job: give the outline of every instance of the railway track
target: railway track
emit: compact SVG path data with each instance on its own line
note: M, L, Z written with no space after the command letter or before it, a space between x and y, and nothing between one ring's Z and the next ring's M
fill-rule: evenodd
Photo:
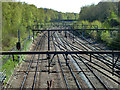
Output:
M28 66L28 69L27 70L20 88L21 88L21 90L24 88L31 88L34 89L35 88L35 83L36 83L36 76L37 76L38 66L39 64L40 55L37 56L33 55ZM45 34L40 39L38 42L36 46L35 51L38 51L41 50L43 48L43 44L42 43L44 43ZM38 61L36 63L33 63L34 61ZM30 72L30 71L35 71L35 72ZM35 57L38 57L38 58L35 58ZM29 83L27 84L27 83ZM43 41L43 42L42 41ZM41 42L42 42L42 43ZM37 60L36 59L37 59ZM34 77L34 78L33 77ZM27 79L28 78L28 79ZM32 82L33 81L33 82ZM32 86L32 87L31 87Z
M101 84L103 87L101 87L102 88L107 88L105 89L113 87L110 85L113 83L112 81L114 81L114 82L118 83L117 84L116 86L114 83L115 87L113 85L114 88L118 86L117 85L119 85L120 83L118 80L119 76L116 72L115 76L110 75L110 76L108 75L113 73L112 72L109 68L107 71L106 67L103 68L103 67L100 67L100 64L102 65L104 64L102 64L96 60L91 64L93 64L93 65L91 65L88 63L92 63L90 61L90 59L87 55L85 56L81 56L77 55L75 56L74 57L74 61L76 57L76 59L79 59L75 62L78 63L80 61L82 61L82 62L84 65L85 66L91 71L93 75L91 76L95 76L96 80L97 78L98 80ZM74 43L74 46L71 42L71 39L69 43L67 39L66 41L64 38L60 38L64 40L55 41L58 43L57 47L59 45L63 47L65 51L66 48L69 52L70 48L72 50L81 50L78 46L77 48L78 44L76 47ZM105 83L104 85L105 81L106 80L108 80L109 83L109 80L108 79L108 78L113 80L110 82L112 82L112 83L108 84L107 82L107 85ZM97 86L98 87L95 87L96 85L94 84L94 87L97 88L100 88L100 87L100 85L98 85L97 81L96 83L95 81L96 84L97 83ZM101 75L101 76L99 75L99 77L98 78L98 74L99 71ZM105 78L105 79L102 80L101 77L103 77ZM99 69L96 68L97 65L99 67ZM103 71L100 71L101 69L100 68L102 68L103 70ZM63 35L59 37L65 37ZM95 72L96 69L98 72L96 74L96 70ZM94 65L95 65L96 65L95 67L92 66ZM87 61L83 61L84 59ZM105 66L107 66L107 64L104 65ZM95 70L91 70L93 69L93 67ZM101 73L104 71L104 72L106 73ZM105 77L106 76L108 76L107 77L107 79ZM92 81L93 83L94 81L95 80ZM93 86L93 84L90 85ZM84 48L86 47L85 45ZM98 63L93 63L96 62ZM103 76L102 75L105 75L105 76ZM92 69L90 68L92 67ZM87 76L89 76L88 74ZM104 80L104 82L102 81ZM83 48L82 49L83 51ZM78 57L80 58L77 58Z
M13 74L11 78L13 80L8 80L11 81L7 83L5 87L6 88L21 88L21 90L24 88L29 87L27 88L32 88L33 87L34 89L34 84L33 82L33 86L28 85L27 87L27 82L31 82L29 81L31 76L34 75L36 76L36 71L37 72L36 70L32 70L34 66L39 67L37 66L38 64L38 62L37 60L40 60L38 59L36 60L36 57L38 55L28 55L27 58L28 56L27 60L23 60L26 62L22 65L17 69L16 69L14 74ZM34 41L33 46L33 50L36 50L37 52L37 48L38 50L41 49L42 45L41 47L42 44L40 43L43 39L44 41L45 33L42 37L38 37L36 41L35 43ZM35 78L37 77L34 77L34 82L35 80ZM34 62L36 62L37 61L37 64ZM36 42L36 46L35 45ZM35 72L32 72L33 71Z
M79 84L78 80L76 78L75 74L73 73L73 70L71 67L68 63L66 63L65 59L66 60L66 58L65 55L61 55L61 56L59 56L57 55L57 57L62 73L66 86L69 89L69 88L77 88L78 87L79 89L81 89L81 86ZM53 38L52 39L55 48L55 51L57 47L55 46L56 45ZM66 73L66 71L69 71ZM61 49L59 48L61 50ZM67 65L66 65L67 64Z
M28 55L28 60L24 60L25 62L26 63L21 66L21 69L16 70L17 73L13 75L13 79L12 77L13 82L9 83L8 84L6 88L19 88L22 90L25 88L32 88L33 90L37 88L68 88L66 89L76 88L80 89L80 90L84 88L94 88L92 89L101 88L107 89L112 88L118 88L118 87L120 84L120 82L118 80L120 77L119 73L115 72L113 74L113 66L112 57L110 56L97 54L91 55L83 55L78 54L70 55L64 54L66 55L55 55L37 55L33 54L35 55ZM73 38L64 37L63 33L57 32L52 32L49 34L53 35L50 37L50 50L55 51L59 51L57 50L64 51L73 51L75 50L80 51L85 50L90 51L97 50L96 47L90 46L88 42L76 37L75 38L74 43L72 42ZM47 36L48 38L47 32L44 32L44 33L40 35L36 41L34 42L33 49L34 51L47 50L48 50L48 46ZM117 64L114 65L114 70L119 70L120 70L119 65ZM68 32L67 33L73 37L73 34L72 34Z
M113 62L113 58L116 59L118 57L115 58L107 54L103 55L98 54L98 55L93 55L92 57L95 58L99 59L100 61L103 62L103 64L106 63L108 65L109 68L112 68L113 67L113 64L114 62ZM89 51L94 51L95 50L97 51L97 50L101 50L101 48L100 47L94 47L89 44L90 42L88 43L88 41L85 39L85 41L79 40L79 38L76 38L75 41L79 45L82 46L83 49L82 50L89 50ZM115 64L114 68L118 69L119 70L120 69L120 65L118 63L120 63L120 59L119 62ZM112 67L110 67L111 65ZM119 56L119 55L116 55ZM101 59L103 59L101 60ZM105 60L103 61L103 60ZM86 43L87 43L87 44ZM98 48L99 48L99 49ZM115 56L115 55L114 55ZM100 58L100 59L99 58Z
M74 59L71 55L70 58L71 60L75 60ZM77 70L79 71L81 69L78 68ZM80 75L78 79L76 78L77 81L80 77ZM97 84L99 87L100 89L100 85ZM66 46L66 49L69 50L71 49L67 49L67 47ZM83 68L82 71L83 72L84 72ZM64 46L66 45L64 44L63 44ZM76 62L78 63L77 60ZM88 84L90 83L85 83ZM102 86L101 88L103 88ZM57 41L56 40L56 42L57 42ZM61 42L62 42L62 41L61 40ZM59 44L60 46L60 43ZM79 64L79 66L80 66L80 65ZM82 66L83 66L83 65L82 64ZM88 71L87 70L87 72L88 72ZM91 75L90 74L90 76L91 76ZM89 80L90 82L90 79ZM87 81L88 81L88 80L87 79ZM82 85L81 84L81 86L82 86ZM89 84L89 86L90 86L90 85ZM93 87L92 86L92 88L93 88Z

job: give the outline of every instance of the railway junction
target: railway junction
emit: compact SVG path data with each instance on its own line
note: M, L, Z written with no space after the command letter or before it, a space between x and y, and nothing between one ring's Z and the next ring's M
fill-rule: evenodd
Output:
M83 89L108 89L112 88L119 89L120 87L120 52L119 50L107 50L99 45L92 43L95 41L90 41L84 37L85 32L88 31L94 30L99 31L107 30L108 31L117 31L120 29L100 29L99 30L97 26L93 26L96 28L92 29L81 29L77 28L77 29L70 25L56 25L52 26L46 26L46 29L36 28L32 29L33 35L33 42L29 50L30 51L14 51L0 52L0 55L13 55L11 56L18 55L25 55L26 57L23 63L19 65L19 67L15 69L14 73L10 78L9 82L2 88L18 88L22 90L26 88L36 89L43 88L48 88L46 89L54 88L58 89L59 88L70 89L74 89L73 88L82 90ZM37 38L36 39L34 38L35 34L37 34ZM80 35L78 37L76 33ZM21 47L18 44L17 47ZM86 25L81 25L82 27Z

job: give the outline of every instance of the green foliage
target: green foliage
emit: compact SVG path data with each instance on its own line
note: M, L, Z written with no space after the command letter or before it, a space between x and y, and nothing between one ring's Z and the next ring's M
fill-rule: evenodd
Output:
M8 80L10 76L13 72L14 69L18 63L18 61L13 61L11 57L8 61L7 59L7 61L2 67L2 71L5 70L6 72L6 82ZM17 59L17 56L15 56L15 59Z
M98 25L98 28L101 29L116 29L120 28L120 2L101 2L99 3L97 4L99 5L93 5L82 7L82 8L79 15L79 22L76 23L78 24L89 25L89 28L88 26L86 27L81 27L85 29L90 29L95 28L90 26L91 25ZM106 31L86 31L87 35L85 36L89 36L93 38L97 41L101 41L113 49L120 49L120 32L118 31L112 31L114 32Z
M88 31L83 31L85 34L84 36L86 37L90 36L92 38L97 41L101 41L109 47L111 47L113 49L120 49L120 38L119 40L120 36L120 32L118 31L112 31L114 32L106 31L102 31L100 30L96 31L92 31L86 30ZM98 29L104 29L102 28L106 29L110 28L110 24L106 22L108 21L103 22L105 23L101 23L101 22L97 20L92 22L84 21L80 21L75 24L78 25L82 25L78 27L75 28L83 29L81 28L86 29L93 29L97 28L92 25L98 25ZM80 31L78 32L82 33L82 31Z
M97 25L99 29L103 29L101 28L103 27L101 22L97 20L96 20L92 22L91 21L91 25Z
M102 40L107 43L110 44L111 40L110 36L110 32L108 31L102 31L101 36L101 40Z
M115 36L114 39L112 40L111 47L111 48L119 50L117 49L120 49L120 31L118 31L117 34L116 38Z
M73 19L78 18L79 15L78 14L70 13L64 13L55 11L51 9L41 8L37 8L37 7L33 5L29 5L25 3L17 2L3 2L2 5L2 17L3 15L2 20L3 24L2 25L2 44L3 48L1 49L6 50L8 50L12 48L15 44L17 41L18 35L17 37L18 33L17 34L19 28L20 32L21 40L26 37L28 36L29 32L28 28L25 27L29 26L31 27L31 28L38 23L43 23L47 22L47 24L50 20L59 19L68 19L66 18ZM43 27L44 29L46 28L44 27ZM75 16L76 14L76 18Z
M14 62L12 57L8 59L6 63L4 65L3 64L1 69L3 70L0 70L0 71L4 71L5 70L6 75L6 79L4 83L6 83L9 79L9 78L13 73L15 67L19 65L18 64L22 63L22 59L26 59L25 58L24 54L23 56L20 56L20 61L18 61L18 55L14 55L14 57L15 61ZM29 49L32 42L32 39L30 39L30 40L26 42L24 49L24 50L21 51L27 51ZM3 59L7 57L5 55L2 59L5 60Z
M119 13L117 12L118 4L117 2L112 3L114 2L101 2L97 5L94 5L82 7L79 18L81 20L87 20L91 22L95 21L93 20L98 20L102 22L104 22L109 16L110 18L111 12L112 11L114 11L115 14Z

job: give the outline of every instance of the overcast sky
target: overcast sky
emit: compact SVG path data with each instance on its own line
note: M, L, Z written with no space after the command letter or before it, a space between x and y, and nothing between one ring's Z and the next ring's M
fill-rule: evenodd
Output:
M25 2L29 4L33 4L39 8L41 7L44 8L48 8L63 12L70 12L79 13L80 11L80 9L82 6L94 4L98 4L101 0L16 0L18 1Z

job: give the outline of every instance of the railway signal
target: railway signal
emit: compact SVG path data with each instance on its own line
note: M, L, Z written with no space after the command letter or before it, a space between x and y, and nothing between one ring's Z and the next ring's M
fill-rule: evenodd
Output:
M21 45L20 42L17 42L16 45L17 50L20 50L21 49Z

